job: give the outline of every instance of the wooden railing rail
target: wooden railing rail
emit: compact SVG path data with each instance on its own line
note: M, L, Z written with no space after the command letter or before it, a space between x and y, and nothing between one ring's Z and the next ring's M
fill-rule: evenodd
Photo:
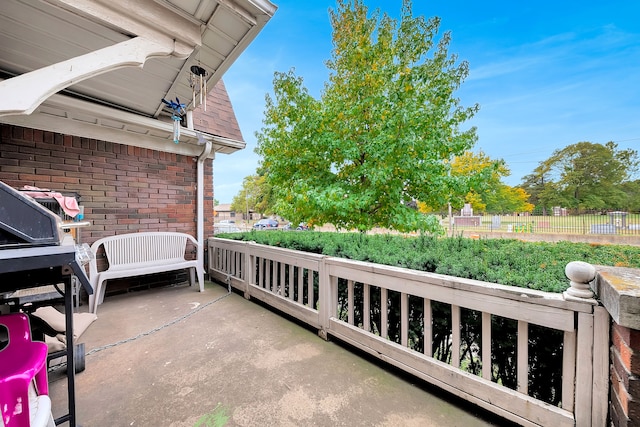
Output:
M209 273L213 279L225 281L243 292L246 298L255 298L318 329L321 337L334 337L505 418L523 425L538 426L602 426L606 425L608 378L608 314L584 287L595 275L588 264L578 263L566 269L572 286L565 294L556 294L406 269L323 256L251 243L212 238L209 242ZM532 327L543 327L561 334L561 363L561 396L552 404L532 396L529 389L532 351L529 336ZM492 321L499 317L515 323L517 332L515 357L516 385L512 389L498 382L494 376ZM434 352L435 323L442 320L434 316L435 308L444 306L451 310L446 321L452 326L443 344L450 350L445 357ZM462 313L477 312L480 320L479 339L471 346L461 344L468 341L462 331L468 329ZM469 363L476 363L482 369L474 374L468 369ZM415 336L416 325L422 325L419 334Z

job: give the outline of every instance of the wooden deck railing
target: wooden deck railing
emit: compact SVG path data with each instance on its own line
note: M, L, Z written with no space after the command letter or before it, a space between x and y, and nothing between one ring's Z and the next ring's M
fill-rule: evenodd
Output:
M316 328L324 338L334 337L500 416L525 426L605 426L608 406L608 371L609 315L591 296L584 283L591 279L572 278L573 293L555 294L448 276L318 255L244 242L210 238L209 243L209 274L213 279L226 282L244 293L245 297L257 299ZM559 354L557 369L561 378L555 399L545 401L528 388L535 380L532 366L545 357L541 350ZM500 348L495 337L500 331L495 327L511 321L515 331L513 366L516 380L513 388L498 376L493 352ZM560 336L559 345L554 347L547 342L539 348L532 347L531 331L541 330ZM475 338L469 340L468 329L476 327ZM471 326L470 317L479 320ZM442 323L447 331L443 340Z

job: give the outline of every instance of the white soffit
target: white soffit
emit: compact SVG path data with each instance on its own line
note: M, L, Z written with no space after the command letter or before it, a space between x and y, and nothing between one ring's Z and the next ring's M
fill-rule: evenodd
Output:
M35 86L50 85L49 90L61 90L62 95L40 94L32 114L0 113L0 122L140 146L136 138L146 140L142 145L162 143L164 148L152 147L172 152L185 150L172 142L170 116L161 99L173 100L177 98L191 110L192 92L189 81L190 67L197 64L207 71L207 87L212 88L273 15L277 7L267 0L69 0L2 0L0 11L0 76L6 80L0 82L0 93L10 93L2 99L5 105L17 105L32 92L40 90ZM231 152L244 148L244 143L208 136L210 140L215 139L217 152ZM183 129L184 144L196 144L195 132Z
M229 154L245 148L246 143L182 128L179 144L173 143L173 126L171 122L149 118L95 104L63 95L57 94L52 96L29 115L13 115L0 117L0 121L10 124L88 138L113 142L171 153L193 156L197 156L204 150L197 136L213 143L213 149L209 157L214 159L215 153Z

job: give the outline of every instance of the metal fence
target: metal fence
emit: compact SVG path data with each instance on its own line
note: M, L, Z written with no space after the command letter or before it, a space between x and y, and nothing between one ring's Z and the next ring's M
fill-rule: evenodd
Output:
M475 231L487 231L521 233L541 233L574 234L625 235L640 236L640 213L624 211L612 211L608 212L593 212L575 213L561 212L557 215L533 215L529 214L509 215L477 215L455 216L451 217L451 225L454 230Z

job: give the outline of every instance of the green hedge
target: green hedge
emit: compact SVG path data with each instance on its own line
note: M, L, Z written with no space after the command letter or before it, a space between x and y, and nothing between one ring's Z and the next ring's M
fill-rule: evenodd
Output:
M525 242L513 239L470 239L461 237L447 238L437 238L428 236L408 237L397 235L370 235L358 233L298 232L287 232L271 230L219 235L222 237L314 253L455 276L532 289L554 292L563 292L570 284L564 273L565 265L572 261L584 261L596 265L620 266L640 268L640 247L620 245L609 245L563 242L552 243L540 242Z
M414 269L552 292L563 292L570 284L563 271L567 263L580 260L599 265L622 266L640 268L640 247L613 245L598 245L566 242L552 243L535 243L509 239L485 239L417 237L407 237L396 235L370 235L355 233L252 231L247 233L228 234L223 237L315 253ZM481 312L462 308L462 323L460 355L462 369L474 375L481 375L483 364L490 363L491 381L515 390L517 386L517 321L495 315L491 316L491 361L482 361L477 350L482 347L481 333L482 327ZM562 393L563 332L533 325L529 326L529 375L528 394L552 405L560 406ZM432 300L432 348L424 350L423 299L409 297L409 348L419 353L426 353L445 363L451 363L452 351L451 346L452 326L450 305ZM363 294L361 283L354 283L354 325L364 324L363 316L368 314L373 333L380 331L381 307L387 307L387 338L400 344L401 319L399 293L390 291L384 304L380 301L381 294L373 289L370 295L370 311L366 314L361 311ZM347 280L338 279L338 318L347 321Z

